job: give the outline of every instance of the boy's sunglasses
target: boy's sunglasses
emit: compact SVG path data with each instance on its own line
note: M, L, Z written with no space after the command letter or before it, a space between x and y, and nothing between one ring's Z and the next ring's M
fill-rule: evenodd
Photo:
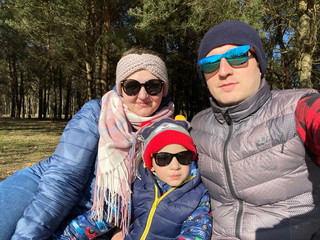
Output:
M220 62L222 58L225 58L230 65L233 66L239 66L245 64L248 60L248 53L250 49L250 45L243 45L245 46L240 46L232 49L220 55L214 55L206 57L200 60L199 60L198 64L199 64L202 71L206 74L212 73L218 70L220 66Z
M157 165L160 166L166 166L170 164L174 156L175 157L181 165L188 165L192 163L194 152L193 152L189 150L187 151L185 151L179 152L175 154L164 152L159 152L150 154L153 156Z
M133 96L138 94L141 88L141 86L144 86L145 89L148 94L154 96L160 94L160 93L162 90L164 83L165 82L159 79L151 79L147 81L144 83L140 83L139 81L132 79L127 79L122 81L121 82L121 86L126 94L130 96Z

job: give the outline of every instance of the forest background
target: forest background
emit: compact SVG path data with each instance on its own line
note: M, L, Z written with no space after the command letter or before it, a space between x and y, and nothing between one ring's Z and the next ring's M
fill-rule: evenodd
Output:
M201 83L196 73L197 50L200 42L206 31L215 25L227 20L241 20L250 24L260 33L268 59L268 69L265 76L272 89L281 89L311 87L320 90L320 53L319 44L320 0L250 0L244 1L232 0L73 0L0 0L0 116L7 116L16 118L63 119L70 119L87 100L100 97L114 86L116 64L123 52L134 46L140 46L152 49L160 53L164 58L168 67L171 100L176 104L176 114L183 114L190 120L198 112L208 106L208 92Z

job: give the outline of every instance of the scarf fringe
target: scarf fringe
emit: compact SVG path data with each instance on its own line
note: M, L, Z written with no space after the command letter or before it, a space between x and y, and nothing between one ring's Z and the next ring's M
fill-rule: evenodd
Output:
M131 185L133 182L137 173L136 168L136 163L137 155L140 151L136 151L136 146L137 142L134 136L134 141L132 147L129 152L127 156L127 165L125 162L121 162L116 168L109 172L100 174L101 173L100 168L98 168L96 184L96 192L94 196L94 203L91 209L95 212L96 220L100 221L104 220L110 223L112 223L116 226L122 228L124 234L126 234L128 230L128 223L130 223L131 213Z
M140 160L137 156L141 153L139 147L137 137L140 131L140 126L143 121L155 121L161 118L172 116L175 106L171 103L155 115L150 117L140 117L129 111L120 98L113 90L104 95L102 101L102 105L99 122L99 131L100 135L98 151L98 158L97 171L94 196L92 209L94 220L101 221L105 221L121 228L124 235L127 234L131 218L131 186L137 175L136 160ZM139 131L133 132L131 126Z

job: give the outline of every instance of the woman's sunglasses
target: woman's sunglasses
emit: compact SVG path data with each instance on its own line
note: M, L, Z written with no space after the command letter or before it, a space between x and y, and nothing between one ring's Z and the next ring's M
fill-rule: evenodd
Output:
M126 94L130 96L133 96L138 94L141 88L141 86L144 86L145 89L148 94L154 96L160 94L162 90L164 83L165 82L159 79L151 79L147 81L144 83L140 83L139 81L132 79L127 79L122 81L121 82L121 86Z
M187 151L185 151L179 152L175 154L164 152L159 152L150 154L153 156L157 165L160 166L166 166L170 164L174 156L175 157L181 165L188 165L192 163L194 152L193 152L189 150Z
M200 60L199 60L198 64L199 64L202 71L206 74L212 73L218 70L220 66L220 62L222 58L225 58L230 65L233 66L240 66L244 64L248 61L248 53L250 49L250 45L243 45L245 46L240 46L232 49L220 55L214 55L206 57Z

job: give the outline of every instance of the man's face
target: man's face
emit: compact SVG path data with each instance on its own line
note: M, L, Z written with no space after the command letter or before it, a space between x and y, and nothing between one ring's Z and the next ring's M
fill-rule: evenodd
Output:
M204 74L209 90L212 95L216 100L220 106L224 107L238 104L252 95L259 89L260 84L261 74L259 66L257 61L255 57L251 56L252 52L249 52L249 57L248 62L240 66L231 66L224 57L220 62L220 66L218 70L212 73L208 74ZM224 53L231 49L238 47L235 45L225 45L218 47L211 50L206 57L214 55L219 55Z

